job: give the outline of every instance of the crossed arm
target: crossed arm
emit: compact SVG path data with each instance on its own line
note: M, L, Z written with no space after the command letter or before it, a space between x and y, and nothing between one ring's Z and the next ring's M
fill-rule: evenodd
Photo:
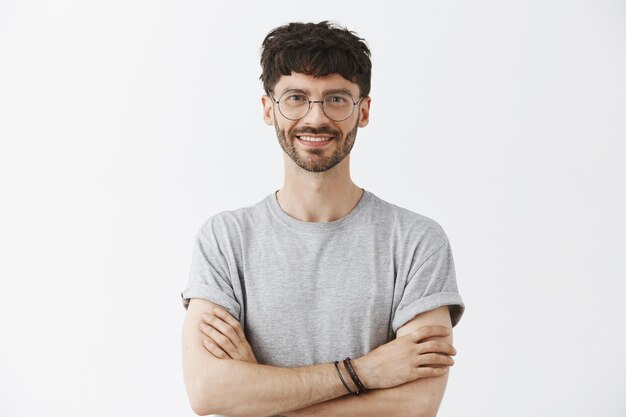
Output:
M214 308L219 306L202 299L192 299L189 306L183 331L183 365L185 381L191 404L195 412L200 415L215 413L233 416L262 416L280 414L286 416L377 416L384 415L432 417L436 416L447 382L447 373L434 377L422 378L391 388L371 390L359 396L349 396L337 375L333 363L296 368L281 368L257 364L244 336L237 347L243 353L233 360L221 350L217 343L209 344L203 343L210 340L201 330L203 312L214 316ZM441 325L452 329L447 305L418 315L398 330L398 338L426 325ZM232 317L221 316L221 328L226 323L235 321ZM432 338L452 343L452 334L448 336ZM218 340L218 335L209 338Z

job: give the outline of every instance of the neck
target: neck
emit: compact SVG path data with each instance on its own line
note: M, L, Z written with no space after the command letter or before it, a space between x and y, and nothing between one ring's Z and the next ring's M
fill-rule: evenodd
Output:
M308 222L329 222L337 220L348 214L359 202L363 194L363 190L351 181L349 170L349 154L344 160L329 171L318 173L306 171L298 167L286 165L284 186L276 193L279 204L284 211L295 219Z

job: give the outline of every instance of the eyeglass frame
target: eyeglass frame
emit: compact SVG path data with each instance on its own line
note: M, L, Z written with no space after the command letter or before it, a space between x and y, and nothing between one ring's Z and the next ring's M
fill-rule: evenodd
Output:
M313 103L321 103L323 112L326 117L330 120L337 122L341 122L346 120L351 117L354 112L354 109L365 96L361 95L357 101L353 101L352 97L348 94L346 94L350 99L353 105L352 109L350 113L346 118L339 120L332 119L331 117L326 114L324 103L326 98L333 93L329 93L325 96L323 100L310 100L310 97L303 91L299 89L288 89L282 93L278 100L276 100L271 91L269 95L273 102L277 104L280 114L287 119L293 121L297 121L302 119L307 116L311 109ZM284 115L280 107L280 101L285 94L290 91L298 91L303 93L307 98L308 103L309 103L307 112L301 117L297 119L292 119Z

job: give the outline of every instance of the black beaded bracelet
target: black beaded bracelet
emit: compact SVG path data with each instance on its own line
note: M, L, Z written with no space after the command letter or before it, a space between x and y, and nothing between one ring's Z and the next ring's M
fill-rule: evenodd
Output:
M353 381L357 387L357 390L355 394L356 395L367 392L366 388L360 380L357 375L350 361L351 360L348 356L343 362L345 367Z
M335 361L334 364L337 370L338 375L342 382L345 387L350 394L356 395L356 393L350 390L349 386L348 386L343 377L339 369L338 362L339 364L339 361Z

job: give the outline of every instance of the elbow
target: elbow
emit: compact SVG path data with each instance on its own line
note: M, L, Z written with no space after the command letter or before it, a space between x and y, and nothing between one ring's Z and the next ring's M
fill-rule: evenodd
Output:
M217 414L220 415L226 415L230 417L255 417L259 414L251 415L246 415L233 411L232 407L228 407L223 403L214 402L210 402L206 401L206 398L197 398L193 399L190 395L190 404L193 411L196 415L201 416L205 416Z
M244 414L240 408L241 404L241 398L238 398L236 392L228 388L229 384L223 382L225 380L218 375L214 374L210 377L206 378L199 377L188 386L188 396L191 408L194 413L199 416L204 416L216 414L221 415L227 415L230 417L248 417L250 414ZM251 417L257 416L259 414L252 414Z
M191 408L194 413L199 416L205 416L217 413L210 407L210 405L198 398L194 399L190 394L190 402Z
M211 415L218 414L218 412L209 408L205 405L192 402L191 401L191 406L192 410L196 415L201 416L206 416ZM219 412L220 415L223 412Z
M205 416L217 413L218 404L211 400L213 391L212 387L208 387L201 381L195 381L188 389L188 396L191 408L196 415L201 416Z
M228 415L227 406L229 400L228 393L223 391L220 386L221 385L214 382L222 379L213 374L209 377L204 377L200 375L195 375L187 384L187 392L190 405L192 410L196 415L203 416L214 414L221 414Z
M191 402L191 406L192 410L196 415L201 416L206 416L212 414L212 412L208 411L203 405L194 403L195 402Z

